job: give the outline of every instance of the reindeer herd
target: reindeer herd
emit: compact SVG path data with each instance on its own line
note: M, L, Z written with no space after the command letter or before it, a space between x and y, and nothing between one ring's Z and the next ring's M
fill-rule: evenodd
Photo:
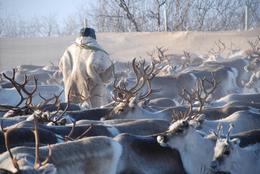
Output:
M10 71L3 71L0 76L0 119L1 123L0 138L0 173L36 173L53 174L57 173L120 174L163 174L176 173L201 174L205 173L260 174L260 50L259 45L260 37L254 42L250 42L251 49L247 51L239 51L221 59L221 55L215 51L213 57L201 57L185 52L183 56L165 54L165 49L157 47L155 52L150 54L152 60L150 64L143 60L133 59L131 63L114 62L115 70L114 81L106 87L111 93L107 97L110 102L106 105L96 108L88 108L84 103L78 103L64 102L65 97L63 91L62 76L57 67L53 65L49 66L22 65Z

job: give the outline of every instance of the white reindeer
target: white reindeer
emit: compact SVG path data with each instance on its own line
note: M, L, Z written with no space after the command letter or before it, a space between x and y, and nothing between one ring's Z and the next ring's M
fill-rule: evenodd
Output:
M230 130L228 134L226 137L222 137L218 136L217 139L216 145L214 149L214 154L213 159L211 163L211 167L214 172L216 173L220 172L224 173L237 174L243 174L247 173L254 174L259 174L260 172L260 146L259 142L255 144L255 143L247 145L246 147L240 147L240 139L238 138L230 138L229 134ZM258 132L258 137L255 137L256 140L259 136ZM250 138L253 139L252 135Z
M173 149L177 149L181 156L184 167L187 173L198 174L210 171L210 163L213 156L213 149L215 144L214 141L207 137L204 137L205 133L198 131L194 125L190 123L186 120L178 120L171 125L168 130L157 137L157 140L160 145L164 147L167 146L171 147Z

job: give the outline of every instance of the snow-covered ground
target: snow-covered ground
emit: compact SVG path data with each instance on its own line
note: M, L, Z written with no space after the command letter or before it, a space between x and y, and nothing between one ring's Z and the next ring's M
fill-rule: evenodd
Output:
M157 46L163 46L168 49L168 54L182 54L184 50L199 54L207 54L209 50L215 47L215 42L220 40L226 44L226 52L229 52L231 48L234 49L239 48L245 51L249 46L246 41L255 39L260 33L260 28L248 31L209 32L145 32L135 33L137 32L127 33L97 33L97 38L99 42L111 55L112 59L124 61L128 61L135 57L141 56L148 59L147 52L152 51ZM24 64L47 65L51 63L51 62L57 65L59 60L67 46L73 42L76 36L65 36L63 37L41 38L0 38L0 71L6 70L19 65Z

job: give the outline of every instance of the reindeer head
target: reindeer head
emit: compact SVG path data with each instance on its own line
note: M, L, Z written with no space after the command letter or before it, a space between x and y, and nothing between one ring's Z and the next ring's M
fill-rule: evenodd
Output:
M145 66L145 61L136 62L136 59L133 59L132 64L133 70L135 74L136 78L135 84L129 89L128 90L126 82L122 81L122 80L118 82L116 78L113 86L114 87L113 92L113 99L115 103L115 105L109 117L112 117L120 115L123 116L127 114L129 112L134 111L135 108L139 102L144 100L145 99L152 93L151 84L151 80L153 79L157 72L155 69L155 66L153 62L151 66ZM148 90L143 93L141 93L141 91L145 85L147 85L146 89Z
M182 111L178 112L173 111L173 121L174 121L170 127L169 126L169 130L157 137L157 141L163 146L167 145L172 147L173 149L180 142L179 139L187 139L187 141L198 141L197 137L202 135L203 137L206 134L198 130L205 119L205 115L203 114L202 113L205 104L210 95L213 93L219 83L214 80L214 77L212 81L206 79L206 78L198 79L197 86L190 92L185 89L183 91L181 95L184 101L188 104L188 108L183 112ZM199 102L199 106L196 110L192 107L194 107L194 102ZM206 89L206 83L210 83L210 89Z
M230 138L230 134L233 127L233 125L230 125L230 127L226 137L220 136L220 133L215 133L215 135L217 138L216 144L214 150L214 154L213 159L211 163L211 169L215 172L224 171L229 169L226 169L224 164L226 159L227 161L228 159L232 154L235 148L239 143L239 139L235 138L231 140Z
M196 125L192 122L191 122L190 118L185 118L176 121L172 124L166 132L162 133L158 136L157 137L157 141L162 147L168 146L172 148L175 148L179 146L183 146L185 144L181 144L185 141L188 142L193 142L198 141L198 137L202 138L207 134L198 130L197 129L197 125Z
M245 70L248 72L255 72L259 71L260 67L260 57L252 59L248 65L246 67L245 65Z

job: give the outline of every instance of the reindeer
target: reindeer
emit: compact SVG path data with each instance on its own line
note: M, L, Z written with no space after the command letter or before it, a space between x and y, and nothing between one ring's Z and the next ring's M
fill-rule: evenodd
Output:
M259 138L260 134L260 130L254 130L244 133L243 132L241 137L241 135L230 136L231 129L230 128L226 136L227 137L220 136L219 134L215 134L217 138L216 144L214 150L214 155L211 164L212 171L215 173L220 173L218 172L235 174L249 173L256 174L260 172L260 161L259 157L260 153ZM244 140L248 143L242 143L243 145L241 148L241 140Z
M209 170L210 163L213 156L214 140L205 136L207 133L197 130L197 126L186 120L178 120L171 125L167 131L157 136L157 142L163 147L169 147L177 150L180 154L184 168L187 173L199 174L203 172L207 173Z
M245 110L249 110L253 111L259 109L260 109L260 103L251 103L240 101L233 101L235 102L227 103L226 105L218 107L205 107L205 108L202 112L208 120L216 120L225 118L236 112Z
M228 95L227 95L219 99L214 101L209 104L212 107L219 107L224 106L230 103L239 102L255 104L260 103L260 94L230 94Z
M238 87L243 88L245 84L248 80L252 74L247 68L247 67L250 63L250 60L245 57L247 56L243 56L243 57L234 58L221 61L222 62L213 62L215 61L203 62L203 64L199 67L219 67L219 68L223 67L227 67L231 68L230 71L235 75L237 75L236 80L236 84L237 82Z
M236 112L230 116L226 118L218 120L206 120L204 116L200 114L203 110L205 101L207 101L207 97L213 90L204 93L205 88L203 88L204 85L199 85L197 91L195 88L192 93L184 92L183 96L188 102L190 106L184 113L176 114L175 118L180 117L177 121L173 122L172 124L166 132L160 134L157 138L158 143L164 146L169 146L174 149L176 149L180 152L183 163L185 170L189 173L195 173L210 172L210 163L213 156L213 150L215 145L214 140L210 137L206 136L208 132L217 128L219 124L222 124L225 130L227 130L229 124L232 123L238 127L234 132L239 132L256 128L259 128L260 123L259 114L254 113L250 111L242 111ZM196 100L200 101L199 109L193 109L195 99Z
M246 130L250 130L256 128L260 128L259 115L255 115L251 113L247 111L241 111L236 114L221 120L211 121L206 120L199 116L195 118L185 116L186 118L178 120L172 124L166 132L158 136L158 141L162 146L167 145L173 148L175 148L180 152L184 166L188 173L200 173L203 166L207 168L210 164L210 158L208 157L213 157L214 142L211 140L204 137L208 131L213 130L217 128L219 124L223 124L224 130L227 130L230 123L234 124L238 128L233 132L241 132ZM251 114L253 115L242 115L244 114ZM203 159L202 161L197 159ZM255 124L253 123L258 122Z
M3 89L0 88L0 102L1 104L12 105L18 106L25 103L37 104L41 102L42 98L38 95L40 94L48 98L52 96L53 95L58 95L62 91L64 90L60 87L56 85L38 85L38 79L34 77L33 79L34 85L28 85L29 81L30 83L30 78L26 75L24 75L23 83L22 81L21 83L16 81L16 71L17 70L13 69L11 77L3 73L3 77L9 81L12 84L13 88ZM62 96L59 98L63 101L64 101L64 97ZM18 103L16 102L19 101Z
M9 148L8 139L8 134L10 130L5 131L5 143L7 151L0 155L0 172L19 173L71 173L72 171L76 171L82 173L91 173L95 174L100 173L105 173L112 174L116 173L117 165L122 152L122 148L120 144L110 138L99 136L101 137L85 138L79 140L58 144L46 147L39 148L39 139L38 132L37 123L35 120L34 136L35 134L35 148L25 147L18 147L11 149ZM39 162L43 158L40 156L45 156L47 155L45 162ZM49 149L49 152L46 150Z
M120 158L118 166L117 173L133 173L152 174L156 174L161 173L159 174L175 173L182 174L186 173L183 167L181 160L180 155L177 150L168 148L162 148L156 141L156 136L139 136L128 134L120 134L112 139L114 139L121 144L123 148L122 154Z
M114 82L114 87L113 94L114 92L113 101L114 107L111 113L105 117L105 119L118 118L132 119L153 118L163 119L170 120L171 111L168 109L152 111L145 107L145 99L153 93L151 82L157 72L154 64L145 67L145 61L140 62L136 64L136 59L133 59L132 66L136 76L136 82L129 90L124 82L118 83L116 79ZM141 88L142 90L146 83L147 87L147 91L144 93L142 93Z
M40 141L41 146L49 144L54 144L64 142L66 138L69 134L70 139L79 139L78 137L85 138L83 137L103 136L112 137L116 136L121 133L127 133L135 135L150 135L166 131L169 126L168 121L163 120L143 119L138 120L131 120L133 121L126 120L126 122L113 123L105 122L92 122L88 120L80 123L74 122L73 125L59 126L47 126L39 123L39 134L41 138ZM9 133L10 137L9 143L10 147L21 146L21 145L26 146L33 146L34 142L33 135L31 132L31 128L33 128L32 122L22 122L9 127L8 129L16 128ZM0 144L4 145L4 139L3 132L0 132ZM4 152L5 150L4 146L0 147L0 152Z

